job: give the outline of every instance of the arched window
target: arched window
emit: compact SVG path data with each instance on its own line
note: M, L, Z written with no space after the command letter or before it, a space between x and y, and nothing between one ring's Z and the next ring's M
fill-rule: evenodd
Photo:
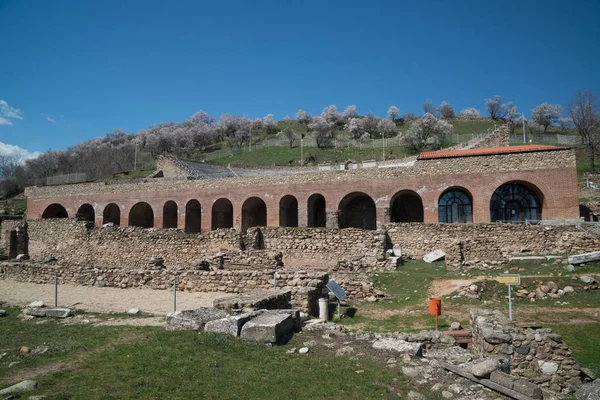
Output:
M440 223L463 223L472 222L472 202L470 196L464 191L460 189L449 189L441 195L438 205L438 218Z
M501 186L493 193L490 203L490 214L492 222L502 221L509 222L516 222L535 221L542 219L542 203L536 193L527 187L519 183L511 182Z

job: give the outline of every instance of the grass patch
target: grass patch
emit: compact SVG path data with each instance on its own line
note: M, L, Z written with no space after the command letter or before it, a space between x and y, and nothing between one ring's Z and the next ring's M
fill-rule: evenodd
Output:
M568 323L562 324L549 324L548 327L552 328L554 332L558 333L562 336L564 341L569 345L574 357L580 365L589 368L598 376L600 376L600 346L597 345L597 336L600 329L600 322L579 324Z
M270 347L242 341L233 337L191 332L170 332L161 327L95 327L88 325L65 325L58 321L48 320L40 324L38 320L24 321L18 317L19 309L9 308L9 317L1 319L0 354L7 353L0 361L0 372L3 387L18 382L25 377L35 379L40 383L35 394L46 395L50 399L103 399L164 398L177 399L202 398L227 399L240 398L299 399L308 398L321 399L332 398L367 399L396 398L412 389L407 378L365 356L358 358L333 357L332 350L312 351L306 356L285 353L290 347L300 347L304 338L298 334L287 345ZM18 349L24 345L32 347L42 344L50 346L50 352L40 355L20 355ZM8 368L8 363L19 359L21 364ZM30 395L24 392L14 398L25 399Z

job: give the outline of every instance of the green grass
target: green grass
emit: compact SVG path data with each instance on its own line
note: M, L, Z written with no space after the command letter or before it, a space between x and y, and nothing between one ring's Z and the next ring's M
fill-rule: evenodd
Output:
M357 358L334 357L331 349L314 349L306 356L285 353L290 347L302 347L303 337L297 334L287 345L270 347L242 341L233 337L191 332L170 332L161 327L95 327L88 325L68 325L48 320L41 324L36 321L24 321L18 318L19 310L11 307L9 317L0 319L0 354L7 353L0 361L0 380L2 387L16 383L26 377L35 378L40 384L35 394L46 395L50 399L135 399L185 399L196 398L219 399L323 399L334 398L365 399L398 398L397 393L406 394L411 388L410 382L403 376L366 356ZM46 343L52 350L42 355L20 354L18 350L21 346L34 347ZM11 361L21 361L18 365L8 368ZM27 393L14 397L21 399L29 397Z
M27 202L25 198L13 198L9 199L0 201L0 209L2 209L6 212L2 215L13 216L22 216L25 212L27 204L25 203Z
M299 166L301 158L301 150L299 146L291 148L288 146L275 146L257 149L251 152L247 152L214 160L214 161L225 165L229 164L236 165L281 166ZM315 164L326 163L337 163L344 162L348 160L359 162L366 160L381 160L383 155L381 148L366 147L361 149L359 148L330 148L304 147L304 159L307 160L311 157L315 160ZM400 158L410 155L404 146L393 146L391 147L386 147L386 159L391 159Z
M600 323L596 322L595 323L577 324L570 323L562 324L549 324L548 327L553 329L553 331L560 334L565 342L569 345L574 357L580 365L589 368L598 376L600 376L600 346L597 345L597 335L600 330Z

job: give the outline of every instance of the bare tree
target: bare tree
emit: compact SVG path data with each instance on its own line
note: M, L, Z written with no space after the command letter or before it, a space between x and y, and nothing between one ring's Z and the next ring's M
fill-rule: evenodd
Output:
M492 99L485 99L486 109L491 118L495 120L498 119L504 118L505 114L506 114L505 107L501 102L502 101L501 96L495 95Z
M430 114L433 116L435 116L436 112L435 108L432 103L431 100L428 99L424 102L422 107L425 114L429 113Z
M580 90L575 93L572 101L567 107L567 112L587 148L590 162L591 172L595 174L595 160L598 149L600 145L600 105L599 98L592 91L582 91Z
M290 148L293 148L293 145L298 136L297 132L292 128L288 126L287 126L279 133L286 137L289 143Z

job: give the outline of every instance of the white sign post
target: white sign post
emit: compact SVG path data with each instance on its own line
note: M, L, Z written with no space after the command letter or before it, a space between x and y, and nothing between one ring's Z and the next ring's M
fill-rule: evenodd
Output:
M508 291L509 313L509 320L512 321L512 306L511 289L511 285L520 286L520 274L504 274L497 277L496 280L500 283L506 284L508 287Z

